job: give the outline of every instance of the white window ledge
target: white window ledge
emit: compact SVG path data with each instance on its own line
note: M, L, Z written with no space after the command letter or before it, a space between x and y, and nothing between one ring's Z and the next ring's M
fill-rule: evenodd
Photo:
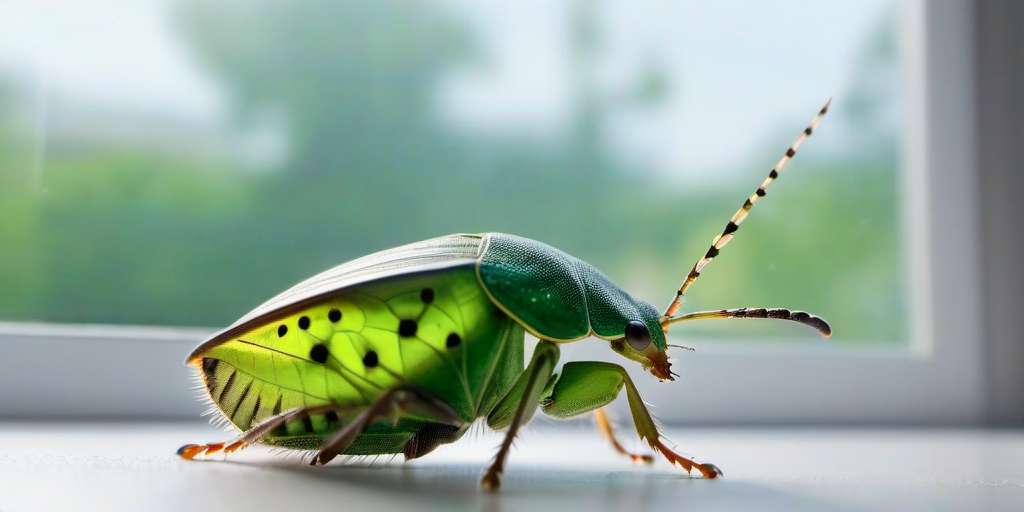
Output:
M472 436L404 466L400 461L310 467L298 460L257 447L232 455L231 462L186 462L173 455L180 443L223 439L224 434L198 423L0 423L0 481L5 482L0 510L73 510L87 507L115 512L123 510L191 510L199 508L254 510L322 510L499 509L522 510L677 510L682 505L691 510L1018 510L1024 499L1024 433L965 430L691 429L669 431L670 437L686 444L679 448L720 466L726 477L714 481L687 478L686 473L659 460L651 467L638 467L614 453L588 422L563 428L528 428L508 460L504 489L496 497L479 492L478 481L500 439L494 435ZM639 448L632 435L623 438L629 447Z

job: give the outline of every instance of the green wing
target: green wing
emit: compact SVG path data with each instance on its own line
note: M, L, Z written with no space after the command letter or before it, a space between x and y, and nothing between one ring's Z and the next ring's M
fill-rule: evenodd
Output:
M249 330L197 354L197 365L202 367L210 398L232 423L243 430L270 416L293 408L333 403L358 409L374 401L383 391L399 383L411 383L440 397L470 422L475 416L487 374L486 370L513 324L496 309L480 288L472 266L387 279L349 288L329 298ZM289 434L313 434L328 431L337 417L313 417L310 424L289 424Z
M468 234L453 234L389 249L347 262L304 280L253 309L230 326L214 335L198 347L189 356L186 362L193 362L196 354L252 328L299 309L346 288L391 277L474 264L480 254L481 236Z
M480 238L469 235L453 235L406 246L356 260L304 281L259 307L197 348L189 357L189 363L200 368L211 400L230 422L244 430L267 417L297 407L311 406L329 402L358 408L371 402L384 390L403 381L425 388L448 402L469 421L474 418L487 383L501 374L492 364L518 328L489 301L477 281L474 266ZM331 429L341 418L336 415L326 415L288 425L289 435L318 434Z

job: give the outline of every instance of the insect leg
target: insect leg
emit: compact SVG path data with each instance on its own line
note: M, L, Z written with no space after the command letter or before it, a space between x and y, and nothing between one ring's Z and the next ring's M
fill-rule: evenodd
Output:
M348 406L339 406L332 403L308 407L296 408L268 418L248 430L233 441L204 444L186 444L178 449L177 454L185 459L190 460L200 455L211 455L223 450L225 454L234 452L256 443L277 428L291 421L311 415L332 411L339 412L351 411L354 407Z
M427 392L409 385L401 385L388 390L371 405L363 410L353 421L332 435L321 447L311 462L312 465L325 464L344 452L370 425L379 420L386 419L396 424L403 414L411 414L419 417L428 418L435 422L449 425L462 426L463 420L449 405Z
M403 450L403 454L406 461L419 458L431 452L439 446L443 444L454 442L460 438L464 431L459 426L439 424L427 424L420 428L406 444Z
M493 461L481 481L481 485L485 490L493 491L498 489L506 458L517 433L520 427L531 419L536 410L546 384L551 377L559 357L559 349L555 344L542 340L536 347L530 363L519 377L511 390L498 403L488 416L488 425L492 428L508 427L505 437Z
M543 409L546 414L561 418L576 416L599 409L614 400L625 386L626 392L636 431L640 437L672 464L677 464L688 472L696 469L706 478L715 478L723 474L715 465L708 463L700 463L676 453L664 443L658 428L643 402L634 384L623 367L611 363L601 362L570 362L563 365L561 374L544 401Z
M600 408L593 411L595 422L599 431L609 442L615 451L630 458L634 462L649 464L653 463L653 457L649 454L639 454L628 451L618 440L615 435L613 427L605 408Z

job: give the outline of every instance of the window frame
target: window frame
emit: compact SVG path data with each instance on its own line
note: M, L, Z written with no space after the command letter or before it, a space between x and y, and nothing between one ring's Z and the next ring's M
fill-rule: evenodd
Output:
M928 2L917 0L904 4L903 33L906 143L904 147L902 232L906 247L903 260L909 303L909 343L890 348L831 346L823 343L813 347L803 343L713 345L685 357L684 378L692 383L689 394L663 386L647 386L646 399L657 404L672 404L669 409L660 408L665 419L698 423L976 424L985 419L984 346L980 318L977 169L975 161L973 35L973 13L970 1Z
M688 362L683 376L699 388L687 393L652 385L645 396L654 403L673 403L665 419L703 423L968 424L982 423L985 413L984 346L980 324L978 205L974 126L973 10L971 1L937 2L912 1L904 4L904 51L905 129L902 232L906 247L902 264L909 301L909 343L889 348L854 347L785 343L772 346L748 344L717 348L713 346L685 356Z
M843 424L975 424L983 420L985 410L983 344L979 313L977 176L973 123L973 14L970 1L930 2L915 0L904 5L906 133L903 168L904 205L902 227L907 250L902 261L892 261L905 267L909 300L910 343L890 348L780 342L704 343L700 340L678 340L701 347L697 352L677 355L682 382L661 385L635 368L629 368L643 394L663 421L708 424L836 423ZM203 405L190 394L186 383L193 372L182 363L186 353L213 330L192 328L31 323L0 323L0 341L8 355L0 361L0 415L7 417L69 417L194 418ZM563 361L586 357L611 358L604 344L583 342L565 347ZM61 368L59 377L46 368Z

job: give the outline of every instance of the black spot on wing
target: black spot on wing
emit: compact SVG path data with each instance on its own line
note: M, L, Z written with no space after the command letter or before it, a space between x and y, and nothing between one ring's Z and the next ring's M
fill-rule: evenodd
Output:
M375 351L371 350L364 355L363 360L363 364L368 368L372 368L376 367L379 363L379 359L378 355Z
M450 348L454 348L460 345L462 340L460 336L456 333L452 333L447 336L446 341L446 347Z
M318 343L311 348L309 356L312 360L318 363L322 364L326 363L328 358L329 354L327 347L323 344Z
M416 335L417 329L417 321L409 319L400 320L399 329L398 331L400 336L405 337L412 337Z

